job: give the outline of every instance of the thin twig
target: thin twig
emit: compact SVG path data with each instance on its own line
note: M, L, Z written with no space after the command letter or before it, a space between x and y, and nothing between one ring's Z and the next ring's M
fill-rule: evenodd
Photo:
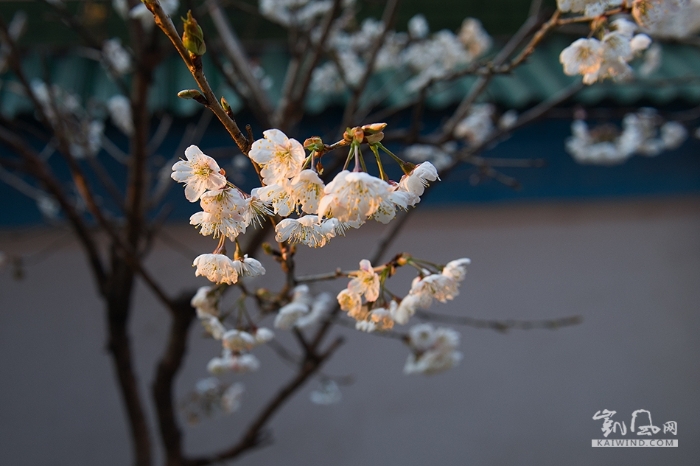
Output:
M416 316L422 319L431 321L448 323L482 329L491 329L499 332L504 333L512 329L522 330L543 329L557 330L561 328L580 324L584 320L579 316L573 316L553 319L533 320L511 320L513 319L501 320L481 319L465 316L453 316L424 311L417 311Z

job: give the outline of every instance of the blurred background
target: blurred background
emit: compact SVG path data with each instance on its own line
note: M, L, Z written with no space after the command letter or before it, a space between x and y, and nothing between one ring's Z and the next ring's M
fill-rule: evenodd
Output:
M314 378L271 421L272 444L241 458L239 464L397 464L572 464L692 465L700 458L699 400L700 256L700 141L691 136L678 148L653 157L636 156L617 166L580 165L564 150L574 115L619 125L624 115L641 107L654 107L666 120L692 121L700 116L700 53L696 44L677 41L664 44L661 64L651 77L625 86L606 82L585 89L535 123L516 131L479 155L501 160L532 159L535 166L498 168L509 182L500 182L473 165L461 165L427 195L386 254L385 260L402 251L440 263L466 256L473 261L457 300L435 307L441 314L487 320L539 320L581 316L581 324L565 328L499 331L460 326L462 361L457 367L432 377L403 375L408 349L396 341L342 328L334 330L347 341L321 372L338 380L342 401L328 405L313 404L309 396L322 385ZM0 445L4 465L128 465L132 459L126 420L107 352L103 305L81 248L56 211L3 171L1 182L0 249L6 255L0 276ZM40 2L2 1L0 14L7 24L23 10L27 28L20 38L26 75L50 75L52 81L88 102L106 102L116 89L75 29L67 28L51 7ZM153 160L161 165L192 142L217 159L245 190L256 186L255 172L238 164L228 134L194 102L176 98L177 91L195 85L178 56L168 54L156 70L148 105L155 134L164 119L169 122ZM258 372L228 378L246 383L241 409L229 416L217 415L190 426L181 409L186 451L195 455L219 449L240 436L249 420L294 372L267 347L255 351L263 365ZM193 276L192 259L213 244L186 224L197 209L173 188L150 216L168 218L145 264L170 293L207 283ZM551 36L514 75L494 77L483 98L500 110L525 111L568 87L574 79L564 75L557 57L574 35ZM530 1L471 2L414 0L401 3L395 29L405 30L408 19L422 12L433 30L457 30L465 17L477 17L499 45L515 32L530 13ZM256 7L255 2L230 2L231 23L268 81L271 101L279 98L287 62L283 30L258 16L239 13ZM134 310L130 330L141 392L148 399L153 371L167 335L167 313L140 283L133 298ZM679 439L679 448L591 448L591 439L603 438L596 411L616 410L613 420L629 425L632 411L649 409L655 425L676 420L679 434L654 436ZM298 267L300 275L352 269L369 253L385 226L373 222L320 250L300 249ZM186 361L174 387L177 400L184 400L206 373L206 363L218 353L219 343L206 338L198 325L190 333ZM299 140L333 131L341 118L346 97L311 95L305 102L306 115L291 136ZM66 6L95 38L126 37L122 20L107 1L67 1ZM476 79L468 76L427 99L424 124L428 129L442 125ZM5 74L0 85L0 113L29 133L35 125L31 103L13 88L14 77ZM126 169L113 155L128 148L128 138L107 119L103 133L117 148L102 148L96 156L119 182L126 178ZM255 135L265 129L218 72L208 75L213 88L228 99L239 122L251 122ZM277 266L265 256L268 275L251 283L263 286L283 280ZM380 17L384 2L375 1L360 9L360 17ZM346 283L342 280L317 284L313 290L337 293ZM400 106L407 97L397 90L387 97L386 107ZM404 292L410 288L410 274L399 274L394 287ZM398 112L388 124L404 125L410 114ZM291 335L276 330L279 342L292 345ZM58 176L67 182L69 172L54 163ZM146 412L151 427L155 429L155 412ZM0 157L9 157L8 147L0 145ZM204 69L216 67L204 55Z

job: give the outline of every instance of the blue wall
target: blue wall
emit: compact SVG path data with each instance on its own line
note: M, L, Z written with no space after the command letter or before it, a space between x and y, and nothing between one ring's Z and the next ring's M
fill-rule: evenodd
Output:
M460 167L434 188L424 201L430 205L548 200L670 195L700 193L700 141L690 138L678 150L666 152L654 158L635 156L622 165L610 167L579 165L564 150L564 141L570 134L570 121L557 119L543 121L514 132L512 137L482 154L486 157L511 158L540 158L546 160L546 166L539 168L504 168L499 170L517 179L522 187L518 191L486 178L475 186L470 181L478 170L468 165ZM43 222L34 202L7 185L0 183L0 196L3 205L0 226L37 224ZM200 145L204 151L216 156L229 174L233 173L231 162L224 157L238 153L225 131L214 120ZM198 205L188 203L184 198L181 187L174 183L166 201L172 209L169 219L182 221L198 210ZM324 134L332 130L335 119L326 116L313 118L303 124L298 134L299 141L316 134ZM183 120L175 123L167 141L159 150L160 157L154 161L154 169L174 154L187 121ZM99 156L109 172L123 185L126 169L104 153ZM69 175L58 155L53 155L52 162L62 180L69 180ZM248 190L256 185L256 175L249 169L241 186ZM126 147L127 140L112 127L106 132L113 141ZM115 209L105 192L99 192L107 208ZM431 123L438 125L440 120L436 117ZM260 129L256 128L254 133L260 136ZM159 209L155 209L151 214L156 215Z

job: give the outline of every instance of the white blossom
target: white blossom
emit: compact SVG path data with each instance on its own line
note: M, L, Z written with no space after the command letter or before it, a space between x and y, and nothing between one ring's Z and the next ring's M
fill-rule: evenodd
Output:
M623 119L623 128L622 133L609 125L603 126L590 131L583 120L575 120L572 124L572 130L573 136L566 141L566 149L579 163L614 164L621 163L635 154L651 157L658 155L665 150L675 149L680 146L687 136L687 132L684 127L676 122L667 122L660 126L660 118L653 108L642 108L636 112L625 115Z
M429 28L428 23L424 15L420 14L417 14L410 19L408 23L408 31L412 39L422 39L426 37L429 32Z
M245 389L244 384L237 382L228 387L224 392L221 397L221 409L226 413L232 413L238 411L240 407L241 403L241 399Z
M274 327L284 330L290 329L295 325L297 321L309 312L309 308L306 304L298 302L290 302L290 303L280 308L274 322Z
M313 403L321 405L328 405L337 403L341 400L342 396L341 392L337 384L331 380L323 380L320 388L311 392L310 395L310 399Z
M466 258L462 258L455 260L451 261L446 264L441 273L446 276L458 282L463 281L465 276L467 272L466 266L471 263L470 259Z
M282 131L275 129L271 129L263 132L264 138L254 142L249 153L249 157L261 166L261 175L267 185L274 184L285 184L289 178L293 178L300 172L306 157L303 146L297 140L288 138Z
M437 169L429 162L423 162L414 168L411 173L402 177L399 184L399 189L413 194L417 196L422 196L426 187L428 186L431 181L439 180Z
M270 206L275 214L285 217L291 214L294 210L296 202L292 196L291 187L289 181L285 179L286 180L281 180L277 183L273 183L263 187L253 189L254 194L260 198L260 200Z
M56 200L52 197L42 193L37 195L35 201L38 209L45 218L50 219L57 219L60 213L60 206Z
M202 254L193 260L193 266L198 267L194 276L203 276L217 284L223 283L232 284L238 282L238 273L231 259L225 255L221 254Z
M643 62L639 69L639 75L646 77L650 75L658 69L661 63L662 57L662 48L660 44L656 43L650 46L646 51L644 55Z
M466 139L474 146L481 144L492 134L494 129L492 120L495 109L493 105L489 104L474 104L471 108L467 116L458 123L455 127L454 133L456 137Z
M360 263L360 270L351 273L352 278L348 285L348 290L353 293L359 295L363 295L368 302L373 302L379 297L380 287L380 279L378 274L373 269L369 260L362 260Z
M111 119L115 126L126 135L132 135L134 129L130 102L128 98L122 95L116 95L107 100L107 108Z
M366 333L370 333L374 332L377 328L376 324L372 321L364 320L358 320L355 324L355 329Z
M299 204L303 212L310 214L315 214L318 210L319 201L323 194L325 185L316 172L309 169L301 171L291 182L290 189L291 196L295 204Z
M103 43L102 54L105 61L112 70L119 75L127 74L131 69L132 64L130 54L122 47L120 38L115 38L113 39L107 40Z
M334 218L343 223L354 222L361 224L377 210L390 190L389 183L363 172L350 172L344 169L324 188L324 197L320 200L318 213L319 217L325 216Z
M655 37L673 38L677 39L691 36L700 30L700 3L696 0L635 0L632 4L632 16L644 31Z
M202 319L219 316L218 304L219 300L218 296L214 292L214 287L208 286L204 286L199 288L191 300L190 305L196 309L198 318Z
M186 160L181 160L175 163L172 168L173 172L171 176L174 180L185 184L185 196L190 202L194 202L198 200L206 190L217 190L223 188L226 184L226 177L220 173L220 168L214 159L206 155L196 145L191 145L185 151Z
M687 139L688 133L684 126L677 122L668 122L660 127L660 136L666 150L672 150L678 148Z
M240 234L245 232L248 223L245 210L247 206L245 199L239 191L235 189L226 188L218 190L207 191L201 195L200 205L204 211L193 214L190 218L190 224L200 228L200 234L207 236L212 234L214 238L225 236L233 241Z
M299 317L296 322L295 326L299 328L306 328L318 322L328 314L332 309L335 301L329 293L324 293L319 294L314 300L308 313Z
M579 74L583 75L597 73L601 66L602 62L602 45L600 41L594 38L589 39L579 39L575 41L561 52L559 59L563 66L565 74L571 76Z
M474 18L466 18L462 23L461 27L458 34L460 41L468 52L470 56L474 59L480 56L490 49L492 43L492 39L485 30L479 20Z
M413 206L420 201L420 198L415 194L406 191L402 191L399 186L394 186L387 196L382 202L378 208L372 216L373 219L382 223L386 224L395 218L397 211L397 207L403 210L407 210L408 206Z
M256 340L254 336L247 332L240 330L233 329L226 332L223 336L222 342L224 347L235 352L243 352L250 351L256 344Z
M265 327L260 327L256 329L254 336L256 344L264 344L274 339L274 333L269 329Z
M382 331L391 329L394 325L394 321L393 316L395 315L398 304L392 300L387 307L380 307L372 309L369 315L369 321L374 324L374 330Z
M557 0L557 4L560 11L565 12L580 13L584 13L585 16L592 17L601 15L606 9L619 6L624 2L621 0Z
M280 242L287 241L291 243L301 243L314 248L325 246L337 234L338 222L336 219L327 219L320 221L318 216L314 215L307 215L296 219L284 219L276 225L276 241Z
M208 318L202 318L200 321L206 332L212 336L216 340L221 340L226 332L225 328L218 318L214 317L210 317Z
M209 372L215 375L220 375L229 372L245 373L258 370L260 366L259 360L254 355L249 353L237 355L226 354L221 357L216 357L209 361L207 368Z
M269 19L284 26L298 26L307 25L317 18L322 16L328 12L332 7L332 1L326 0L260 0L259 5L260 13Z
M421 324L413 327L409 333L409 343L415 352L410 354L404 367L404 373L409 374L421 373L427 375L437 373L455 366L462 358L462 354L455 350L459 344L459 334L450 328L435 328L428 324Z
M512 128L516 123L518 118L518 114L516 110L511 109L503 113L499 119L498 123L498 127L503 130L507 130Z
M337 296L337 300L340 306L341 310L348 312L349 316L354 318L362 314L362 299L361 295L357 294L346 288L340 292Z
M245 254L243 260L233 260L233 266L237 273L239 277L252 277L264 275L267 272L259 261L253 258L249 258L247 254Z
M315 68L312 73L312 79L310 85L310 89L315 93L333 95L341 93L347 88L339 73L336 65L333 61L328 61Z
M637 53L648 49L652 41L650 37L645 34L636 34L630 41L630 46L633 53Z
M414 279L411 290L411 294L424 296L434 298L443 303L454 298L459 294L458 287L458 282L452 278L442 274L431 274L423 278L417 277Z
M424 310L430 307L432 299L431 297L424 294L409 294L401 300L398 306L394 309L392 317L395 322L401 325L405 325L416 312L418 310Z

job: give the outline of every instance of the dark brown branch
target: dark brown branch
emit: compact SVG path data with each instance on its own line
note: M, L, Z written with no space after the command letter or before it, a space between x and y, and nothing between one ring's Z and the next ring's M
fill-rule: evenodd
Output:
M157 414L158 424L166 456L165 464L169 466L182 466L182 433L177 418L175 406L173 388L174 379L181 367L186 353L188 332L195 315L194 311L189 302L195 292L188 292L173 300L173 311L167 346L159 361L154 382L152 386L152 395Z
M108 282L105 299L107 306L108 340L108 349L111 354L120 392L125 406L129 423L129 430L134 450L134 466L151 466L151 437L134 369L131 351L131 344L127 329L131 307L131 297L134 280L133 270L129 269L113 248L112 253L112 273Z

